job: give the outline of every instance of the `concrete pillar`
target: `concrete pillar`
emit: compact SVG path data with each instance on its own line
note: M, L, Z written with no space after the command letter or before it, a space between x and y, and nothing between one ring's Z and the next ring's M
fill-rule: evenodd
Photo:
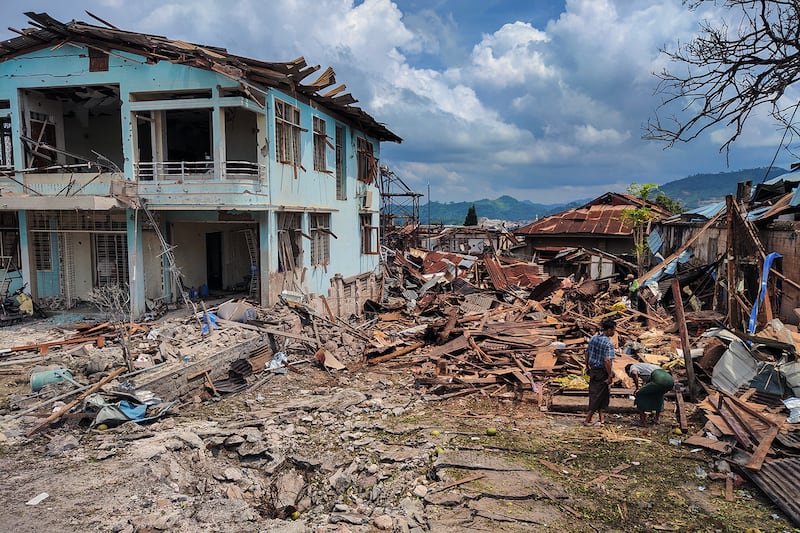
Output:
M271 236L269 232L270 227L274 227L274 216L273 212L267 211L259 211L255 217L258 222L259 263L260 289L260 298L262 306L269 306L273 304L270 297L269 284L269 274L272 270L272 256L277 254L271 254L270 249Z
M130 303L132 316L135 318L142 316L146 311L144 276L144 271L141 215L138 210L130 209L126 209L127 235L128 262L129 276Z
M30 295L37 296L37 289L34 276L33 275L31 255L31 243L29 238L27 214L26 210L18 210L20 248L20 265L23 283L29 283Z

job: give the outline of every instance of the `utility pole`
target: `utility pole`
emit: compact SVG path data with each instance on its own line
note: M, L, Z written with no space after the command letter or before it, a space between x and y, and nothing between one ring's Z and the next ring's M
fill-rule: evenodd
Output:
M428 183L428 227L430 227L431 223L431 185L432 184Z

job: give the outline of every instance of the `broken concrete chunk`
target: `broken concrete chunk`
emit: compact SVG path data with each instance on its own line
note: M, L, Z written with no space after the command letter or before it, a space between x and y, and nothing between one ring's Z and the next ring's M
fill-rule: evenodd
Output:
M238 481L244 478L241 469L234 467L229 467L225 469L223 474L225 479L229 481Z
M334 475L330 477L328 481L332 488L338 492L344 492L352 483L352 479L350 475L345 470L339 469Z
M46 451L47 455L52 456L57 456L66 452L79 446L79 441L74 435L57 435L47 444Z
M372 525L376 528L383 531L388 531L392 530L394 521L392 517L388 514L384 514L377 517L372 521Z

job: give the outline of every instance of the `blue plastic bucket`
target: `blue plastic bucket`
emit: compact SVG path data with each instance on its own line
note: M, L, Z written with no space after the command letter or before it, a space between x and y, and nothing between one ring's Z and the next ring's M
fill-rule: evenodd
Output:
M67 379L72 379L72 376L68 369L60 368L56 368L32 373L30 377L31 388L33 392L38 392L40 389L49 384L61 382Z

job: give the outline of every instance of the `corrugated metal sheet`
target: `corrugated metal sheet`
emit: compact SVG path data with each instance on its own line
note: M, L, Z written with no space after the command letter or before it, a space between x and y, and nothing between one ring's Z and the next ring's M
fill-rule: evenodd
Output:
M632 224L623 218L623 211L645 205L651 208L654 213L660 216L670 215L657 205L645 202L630 195L615 193L607 193L582 206L549 216L518 229L514 233L518 235L565 234L584 235L630 236L632 232Z
M663 240L660 231L656 230L652 231L648 237L648 246L651 252L655 254L660 250L663 245Z
M764 184L771 185L777 184L783 181L786 182L800 182L800 171L793 171L795 172L790 172L776 176L768 180L764 181Z
M544 279L540 267L536 265L524 264L512 265L502 267L506 277L510 284L515 285L521 288L527 288L534 287L541 283Z
M746 468L741 469L742 473L763 491L772 501L778 507L793 521L795 525L800 526L800 458L786 458L782 459L765 460L759 471L752 471Z
M716 387L732 394L736 393L740 387L749 382L754 378L757 372L757 363L753 356L741 340L737 340L730 343L728 350L725 351L713 370L712 384Z
M544 218L515 231L518 235L555 234L570 234L589 235L594 234L628 236L632 234L632 225L627 221L623 220L623 212L631 206L611 205L596 205L583 208L578 208Z
M800 204L800 187L799 187L794 190L794 191L789 203L790 203L791 206L796 207Z
M495 289L500 290L507 288L509 284L506 278L502 268L498 261L493 257L487 255L484 259L485 269Z

